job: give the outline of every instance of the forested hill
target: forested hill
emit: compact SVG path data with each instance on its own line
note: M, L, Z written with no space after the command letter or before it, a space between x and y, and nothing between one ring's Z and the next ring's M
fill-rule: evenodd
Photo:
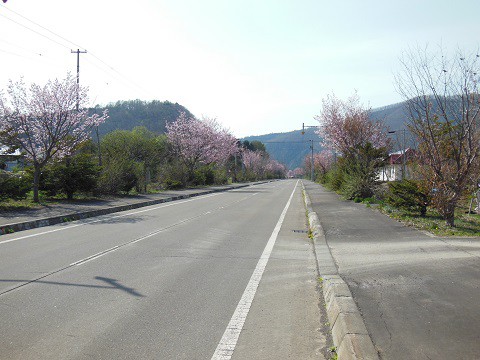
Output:
M124 130L131 130L137 126L144 126L151 131L158 133L164 133L165 129L166 123L175 121L181 112L185 112L190 115L192 114L186 108L181 105L167 101L162 102L156 100L148 102L139 100L131 100L127 101L118 101L103 107L98 106L90 110L93 112L102 113L105 108L108 108L109 119L99 127L99 131L100 135L104 135L109 132L119 129Z

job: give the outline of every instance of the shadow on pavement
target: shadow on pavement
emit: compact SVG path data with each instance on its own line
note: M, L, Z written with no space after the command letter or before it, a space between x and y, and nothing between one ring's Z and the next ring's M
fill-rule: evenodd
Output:
M11 279L0 279L0 282L5 283L10 283L8 282L17 283L24 283L20 286L26 285L31 283L51 285L69 286L89 288L105 289L120 290L125 292L136 297L146 297L137 291L133 288L127 287L121 284L118 280L105 277L96 276L94 279L101 281L111 286L103 285L83 284L59 282L39 280L33 280ZM8 290L11 291L12 289Z

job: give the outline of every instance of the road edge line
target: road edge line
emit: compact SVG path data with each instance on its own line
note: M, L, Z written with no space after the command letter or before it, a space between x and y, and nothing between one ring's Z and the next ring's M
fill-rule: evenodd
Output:
M339 360L379 360L379 357L368 332L360 312L352 296L347 284L339 274L337 267L326 240L324 232L317 214L313 209L310 199L304 185L303 181L301 181L302 192L307 215L309 229L312 235L315 257L317 264L317 268L322 281L321 285L333 340Z
M258 287L272 252L285 218L298 185L298 180L289 198L261 255L238 304L218 344L214 353L210 360L227 360L231 359L251 306Z

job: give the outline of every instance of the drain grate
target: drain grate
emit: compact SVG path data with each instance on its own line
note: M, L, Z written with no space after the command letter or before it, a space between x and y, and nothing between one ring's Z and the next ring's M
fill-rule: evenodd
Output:
M306 230L291 230L295 233L308 233L308 231Z

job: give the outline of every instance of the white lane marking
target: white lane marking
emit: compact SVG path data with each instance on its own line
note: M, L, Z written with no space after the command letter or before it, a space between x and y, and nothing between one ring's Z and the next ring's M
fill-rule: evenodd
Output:
M250 308L257 289L269 259L285 217L298 184L298 179L296 184L285 207L282 212L252 275L231 319L211 359L212 360L229 360L232 356Z
M182 220L178 222L156 230L146 235L136 239L100 252L82 259L70 264L69 267L82 265L91 261L99 258L107 254L129 245L132 245L156 235L166 230L171 228L185 223L203 216L207 215L211 213L216 210L212 210L202 214L189 218ZM258 194L259 193L255 193L232 203L227 206L231 206L238 203L248 199ZM217 208L217 210L225 208L224 206Z
M185 219L181 221L157 230L146 235L126 243L119 245L113 247L72 263L64 267L48 273L40 277L33 279L2 292L0 292L0 296L16 290L34 282L75 266L82 265L95 259L97 259L107 254L117 250L125 246L131 245L156 235L163 231L189 221L207 215L205 214L201 214L188 219ZM208 194L210 195L201 196L191 199L185 201L177 202L154 208L135 212L138 213L152 210L190 201L202 198L218 195L219 194ZM64 228L58 229L14 239L8 240L9 242L38 235L45 234L65 229ZM258 194L259 193L255 193L233 202L228 205L228 207L248 199ZM103 219L91 221L88 224L111 219L113 217L109 217L108 219L103 218ZM67 227L66 229L87 224L87 223L85 223ZM116 216L114 217L120 217L133 214L131 213Z
M70 264L69 267L70 267L82 264L100 257L104 255L121 247L121 245L118 245L111 248L98 253L90 256L81 260L75 262Z
M34 234L27 235L11 239L2 241L0 241L0 245L24 239L43 235L66 230L81 226L87 225L108 220L137 214L181 204L206 198L219 195L221 193L216 193L212 194L208 194L203 196L199 196L185 200L181 201L174 201L151 208L146 209L113 216L103 217L99 219L88 221L78 224L71 225Z

